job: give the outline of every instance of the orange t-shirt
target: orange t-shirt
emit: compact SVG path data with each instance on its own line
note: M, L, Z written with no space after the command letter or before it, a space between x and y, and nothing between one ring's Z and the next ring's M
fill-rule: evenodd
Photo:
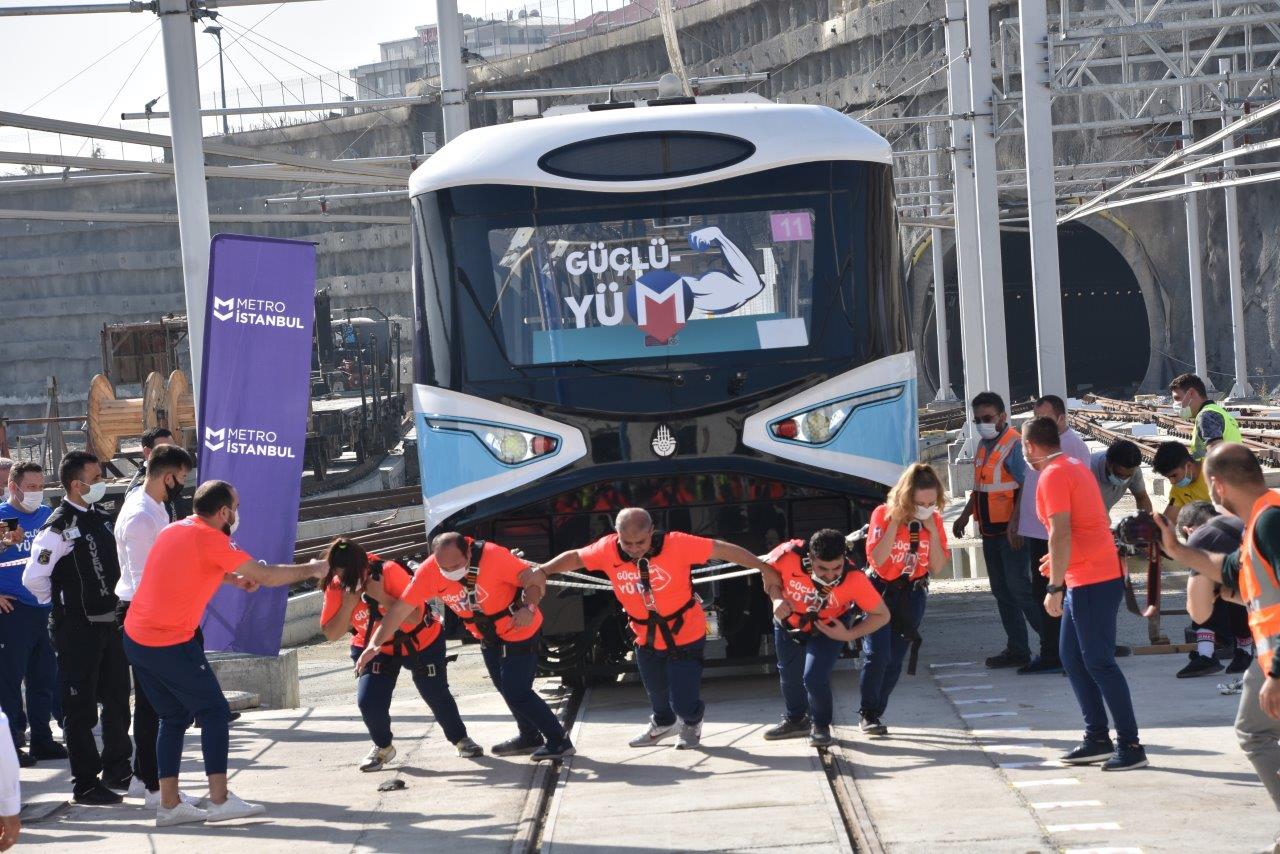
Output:
M1047 530L1051 516L1064 512L1070 513L1070 552L1065 585L1074 587L1112 580L1121 576L1122 571L1110 527L1110 519L1102 498L1100 488L1090 468L1073 458L1058 456L1040 473L1036 490L1036 509L1038 517ZM1048 565L1047 561L1041 568L1042 573Z
M781 576L783 597L791 606L794 612L786 619L790 628L800 628L801 615L807 612L812 604L820 604L818 618L826 621L837 619L856 606L864 611L872 611L881 604L882 598L865 574L851 567L840 583L825 592L820 591L804 568L800 555L795 552L793 547L804 548L804 541L798 539L780 544L766 558L766 562L773 566ZM805 630L812 631L812 626L807 626Z
M194 516L167 525L158 535L146 561L142 580L126 615L125 631L132 640L142 646L161 647L182 644L192 640L206 608L226 575L254 558L234 546L228 535Z
M649 558L649 577L656 609L661 616L675 615L693 596L692 567L710 562L714 540L678 532L666 532L663 536L662 551ZM635 561L624 555L618 545L618 534L607 535L578 553L586 569L603 573L609 578L616 596L630 619L632 632L640 639L648 637L649 629L640 622L647 619L648 611L639 587L640 573ZM683 612L683 625L674 635L676 646L683 646L706 638L706 615L700 605L696 604ZM655 649L666 649L666 643L661 631L654 626L653 638Z
M402 565L393 561L384 561L382 571L382 585L388 595L397 599L403 598L412 576ZM362 597L351 613L350 624L353 631L351 646L363 649L368 644L369 607ZM340 578L335 577L325 589L320 621L325 623L340 611L343 595ZM415 651L425 650L439 635L441 630L438 622L434 621L418 633L412 644ZM406 633L412 632L422 623L406 621L399 628ZM392 655L396 649L391 642L381 646L381 652ZM368 557L371 563L381 559L370 553Z
M497 544L486 542L481 557L475 588L475 599L482 612L493 617L495 630L501 640L513 643L526 640L534 636L541 628L543 617L540 609L534 611L534 617L530 625L522 628L515 627L513 617L508 611L521 587L518 576L528 567L527 563ZM453 581L444 577L433 555L419 566L408 586L400 597L416 607L424 607L428 600L438 597L460 618L471 618L474 614L467 601L466 588L462 581ZM483 640L482 632L476 627L467 623L467 628L475 638ZM468 551L473 540L467 538Z
M905 571L909 571L909 578L918 579L928 574L933 537L921 526L916 553L911 553L911 538L909 525L899 525L889 557L884 563L873 567L877 575L886 582L898 579ZM874 510L870 522L866 546L868 557L886 533L890 520L887 506L882 504ZM948 551L945 527L941 515L935 511L933 520L945 555Z

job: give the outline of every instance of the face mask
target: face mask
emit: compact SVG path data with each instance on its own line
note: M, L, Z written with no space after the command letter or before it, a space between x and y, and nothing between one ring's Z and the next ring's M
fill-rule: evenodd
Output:
M231 523L222 527L222 530L226 535L231 536L235 533L239 525L239 516L237 512Z
M173 484L166 483L165 489L166 495L166 502L173 503L177 501L181 496L184 484L180 480L176 480Z
M1123 478L1109 471L1108 472L1107 477L1110 484L1114 486L1123 486L1128 482L1129 478Z
M448 580L456 582L462 580L466 575L468 571L468 567L464 566L455 570L444 570L443 567L440 571L442 576Z
M1192 416L1192 412L1189 406L1182 406L1179 412L1179 416L1183 419L1187 419L1189 420Z
M1189 473L1175 483L1175 486L1182 488L1189 486L1192 482L1193 478Z
M916 509L916 519L923 521L931 518L934 512L934 507L930 505L918 505Z
M828 588L834 586L839 580L839 576L829 579L825 579L815 574L811 576L812 580L817 587Z
M980 437L985 440L995 439L998 435L998 427L994 424L981 423L977 425L977 430Z
M1026 462L1034 468L1037 466L1042 466L1046 464L1055 457L1061 456L1062 452L1060 451L1048 455L1040 459L1032 459L1027 456Z
M83 496L83 500L86 505L91 505L100 501L105 497L107 486L105 482L100 481L90 486L88 490Z
M26 513L33 513L43 505L43 492L33 492L24 494L22 499L14 502L14 506Z

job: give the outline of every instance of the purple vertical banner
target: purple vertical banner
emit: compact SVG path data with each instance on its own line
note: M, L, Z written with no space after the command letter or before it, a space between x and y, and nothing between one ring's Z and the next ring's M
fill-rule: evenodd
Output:
M239 518L234 543L257 559L273 564L292 563L296 538L309 400L316 261L315 245L307 242L219 233L212 240L199 424L199 481L228 480L239 493ZM277 655L285 618L287 588L263 588L251 594L224 584L212 600L203 623L206 650Z

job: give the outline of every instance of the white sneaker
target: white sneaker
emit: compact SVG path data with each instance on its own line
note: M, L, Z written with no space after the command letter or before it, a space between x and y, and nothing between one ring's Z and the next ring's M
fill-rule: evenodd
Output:
M143 799L145 809L161 809L161 794L159 790L152 792L144 790ZM180 803L184 803L202 809L207 809L206 799L193 797L183 792L179 792L179 797Z
M649 724L645 731L644 731L629 742L629 746L640 748L654 745L670 735L677 729L676 721L669 725L658 725L651 716Z
M131 779L129 787L126 793L126 797L135 798L145 798L147 792L144 783L136 776Z
M396 750L394 745L389 745L385 748L379 748L375 746L371 749L359 767L362 772L374 772L382 770L396 755Z
M185 801L181 801L172 810L161 807L157 808L155 823L157 827L164 827L190 823L210 821L208 812Z
M702 728L702 723L701 721L696 724L682 724L675 747L679 750L697 748L700 743Z
M229 791L226 800L221 804L214 804L210 803L207 812L207 823L213 823L256 816L265 813L265 807L259 804L247 803Z

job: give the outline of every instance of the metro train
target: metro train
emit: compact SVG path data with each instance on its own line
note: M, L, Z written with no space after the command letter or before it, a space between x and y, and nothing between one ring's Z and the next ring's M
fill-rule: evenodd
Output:
M916 384L894 211L890 145L866 127L827 107L777 104L748 95L612 103L466 132L431 157L411 178L415 324L413 397L428 534L452 528L519 549L536 561L604 535L621 506L646 506L659 527L730 540L762 554L780 542L829 526L849 531L862 524L917 450ZM620 665L630 646L613 596L566 589L544 603L544 668L576 678ZM719 582L701 591L732 659L756 655L771 618L756 577Z

